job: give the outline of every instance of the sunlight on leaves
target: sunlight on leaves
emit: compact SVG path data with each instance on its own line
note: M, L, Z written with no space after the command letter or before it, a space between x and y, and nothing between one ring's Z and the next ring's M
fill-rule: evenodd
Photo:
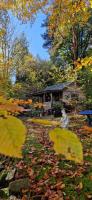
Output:
M91 133L92 133L92 127L84 126L81 128L86 131L87 131L86 134L87 132Z
M20 120L15 117L10 116L7 118L0 118L0 153L5 155L8 156L21 158L22 157L22 153L21 148L22 150L22 145L24 144L26 135L26 129L24 125Z
M82 165L83 161L83 154L82 145L78 137L77 136L77 135L70 131L66 129L55 128L54 130L50 131L49 135L52 142L53 140L54 144L54 149L56 152L56 153L64 155L67 160L72 160L76 162L77 163L81 163Z
M87 67L92 65L92 56L88 57L86 57L82 59L78 58L78 59L75 63L77 71L78 70L79 70L83 67Z
M30 119L27 121L34 123L48 126L56 126L60 125L60 122L56 121L52 121L44 119L40 119L32 118L34 119Z

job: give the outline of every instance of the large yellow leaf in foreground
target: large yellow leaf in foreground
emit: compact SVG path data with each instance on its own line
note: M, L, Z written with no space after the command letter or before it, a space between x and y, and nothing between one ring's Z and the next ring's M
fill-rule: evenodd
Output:
M5 118L0 118L0 153L8 156L16 157L21 158L22 156L22 146L25 140L26 134L26 129L24 125L21 120L20 120L15 117L9 116L8 118L4 119Z
M54 130L50 131L49 135L52 142L53 140L54 144L54 150L58 153L64 155L66 159L75 161L75 162L79 163L83 163L83 154L82 145L78 137L77 136L77 135L70 131L66 129L55 128Z
M29 119L28 121L34 123L43 125L48 126L56 126L60 125L60 122L59 121L55 121L51 120L53 121L45 119L41 119L31 118L33 119Z

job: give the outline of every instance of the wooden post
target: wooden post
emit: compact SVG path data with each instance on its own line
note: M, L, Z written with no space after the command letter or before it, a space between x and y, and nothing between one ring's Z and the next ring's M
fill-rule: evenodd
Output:
M38 96L38 100L39 104L41 101L40 100L40 96Z
M51 98L51 106L52 108L53 100L53 94L52 93L50 94Z
M43 95L43 104L45 101L45 92Z

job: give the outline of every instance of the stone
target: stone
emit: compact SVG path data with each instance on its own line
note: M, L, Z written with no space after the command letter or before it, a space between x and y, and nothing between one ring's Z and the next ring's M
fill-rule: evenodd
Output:
M22 200L13 195L11 195L8 200Z
M30 188L30 183L28 178L23 178L25 179L20 179L13 181L10 183L9 184L9 193L12 194L17 194L21 193L22 189L24 189L25 190Z
M7 172L8 171L4 170L0 173L0 187L5 188L7 186L6 175L7 177Z
M9 189L7 188L2 188L4 189L0 189L0 200L3 199L1 200L6 199L9 197Z
M7 175L6 178L7 181L11 181L14 177L16 170L17 169L11 169L13 170L9 170Z

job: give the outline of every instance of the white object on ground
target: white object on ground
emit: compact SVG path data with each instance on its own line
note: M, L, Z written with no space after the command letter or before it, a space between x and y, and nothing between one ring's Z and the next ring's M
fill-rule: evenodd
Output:
M64 109L62 109L62 112L61 125L62 128L67 128L69 124L69 119Z

